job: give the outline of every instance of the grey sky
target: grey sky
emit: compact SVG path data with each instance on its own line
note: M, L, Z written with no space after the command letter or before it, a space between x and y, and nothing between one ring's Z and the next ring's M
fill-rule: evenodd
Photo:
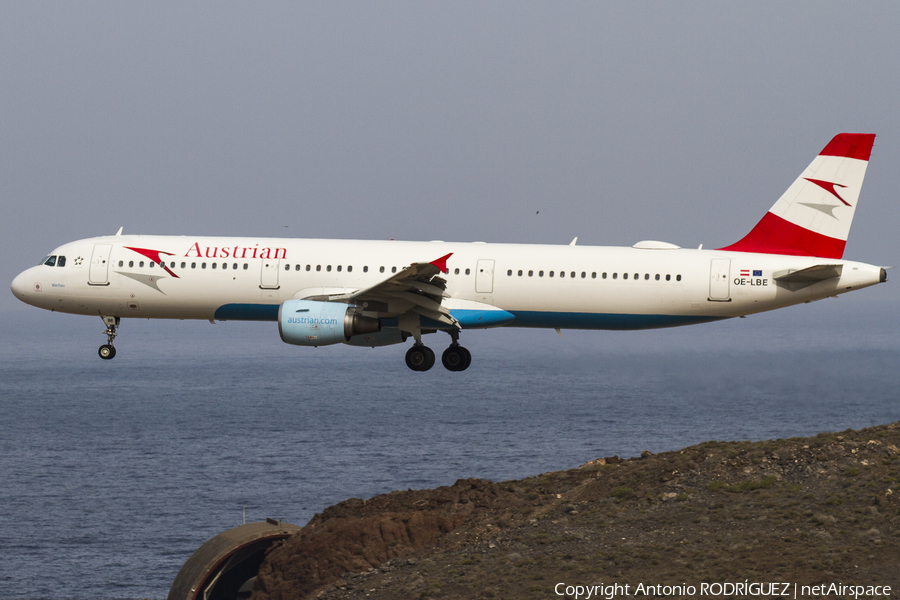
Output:
M135 233L427 239L562 243L629 245L641 239L660 239L686 246L721 247L743 236L834 134L844 131L874 132L878 136L845 257L883 265L897 265L900 212L896 198L900 158L900 4L892 2L742 3L538 3L534 2L364 3L3 2L0 6L0 228L5 258L0 269L5 285L60 243L124 230ZM858 294L896 303L897 282ZM5 292L0 307L33 311Z

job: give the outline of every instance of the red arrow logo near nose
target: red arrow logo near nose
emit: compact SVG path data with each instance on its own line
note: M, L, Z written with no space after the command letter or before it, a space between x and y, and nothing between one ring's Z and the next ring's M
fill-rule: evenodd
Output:
M161 253L170 256L175 254L166 252L148 249L129 247L125 247L125 248L136 252L157 263L169 274L175 278L180 278L166 266L164 261L160 257Z

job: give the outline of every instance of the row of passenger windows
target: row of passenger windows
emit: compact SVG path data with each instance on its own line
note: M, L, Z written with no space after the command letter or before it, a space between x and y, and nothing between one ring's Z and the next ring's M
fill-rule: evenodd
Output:
M622 273L622 279L627 280L630 278L634 280L640 280L642 277L640 273L628 274L630 273ZM572 270L568 275L569 279L578 277L578 273ZM561 278L567 277L566 271L559 271L557 275ZM546 273L548 277L553 278L557 273L551 270ZM643 276L643 280L651 280L651 274L646 272ZM546 271L540 270L536 272L538 277L544 277ZM527 270L527 276L532 278L535 274L534 270ZM619 278L618 272L613 272L610 277L615 280ZM610 275L606 272L602 272L600 276L603 279L607 279ZM521 277L525 275L525 271L519 269L516 276ZM653 277L655 281L660 281L663 276L656 274ZM673 275L665 274L665 281L671 281ZM587 278L587 272L583 271L579 275L583 279ZM595 280L598 276L598 272L592 272L590 276ZM675 281L681 281L682 276L678 273L675 277ZM507 276L513 277L513 270L507 270Z
M304 266L300 264L295 264L293 268L296 271L304 270ZM325 272L331 272L333 268L332 265L325 265ZM305 267L305 271L313 271L313 265L307 264ZM323 270L323 265L315 265L315 271L319 272ZM291 264L285 264L284 270L289 272L292 268ZM343 269L343 265L337 265L335 268L337 272L341 272ZM349 264L346 268L347 272L353 272L353 266ZM379 272L383 274L386 270L385 266L379 267ZM369 267L364 265L362 269L364 273L369 272ZM391 273L396 273L398 269L395 265L391 269Z
M621 273L622 280L650 280L652 274L628 273ZM65 266L65 256L50 256L42 263L49 266ZM222 270L239 270L239 263L230 263L224 262L220 264ZM574 279L578 277L578 273L574 271L569 272L559 270L558 275L561 279L567 277ZM297 264L292 267L296 271L312 271L314 266ZM526 276L526 270L518 270L515 274L519 277ZM551 270L546 272L547 276L551 278L556 276L557 272ZM662 281L663 275L656 274L652 277L656 281ZM209 266L212 270L220 267L219 263L213 262ZM600 279L606 279L611 276L606 272L601 272ZM611 279L615 280L619 278L619 272L612 272ZM198 262L190 262L190 268L195 270L198 266ZM527 277L535 276L535 270L527 270ZM315 265L315 271L319 272L323 270L323 265ZM537 277L544 277L546 271L538 270ZM332 265L325 265L325 272L332 272ZM138 261L137 266L142 269L145 265L145 261ZM598 272L591 272L590 277L595 280L598 276ZM206 269L208 266L206 262L199 263L201 269ZM186 269L188 263L180 262L180 269ZM335 268L337 272L342 272L343 266L338 264ZM579 274L582 279L587 278L587 272L583 271ZM671 281L673 275L665 274L665 281ZM285 271L291 271L292 264L285 264ZM151 261L147 264L151 268L156 267L156 262ZM396 273L398 268L394 266L389 268L391 273ZM457 275L461 274L461 269L455 268L453 274ZM135 267L135 261L128 261L128 267ZM169 262L169 268L176 268L176 262ZM674 279L680 282L683 276L676 274ZM347 265L346 272L352 272L354 267ZM378 271L382 273L386 272L386 267L381 266ZM243 263L242 268L246 271L249 267L248 263ZM362 269L365 274L369 271L369 267L365 265ZM514 270L507 270L507 276L512 277ZM471 270L467 268L462 271L466 275L470 274ZM117 265L124 268L124 261L120 260Z
M237 271L239 268L239 263L234 263L229 267L228 263L224 262L220 264L222 270L226 270L230 268ZM137 264L138 268L142 268L146 265L144 261L138 261L136 264L135 261L128 261L128 267L133 268ZM219 268L219 263L210 263L210 268L215 269ZM187 263L185 262L180 262L180 269L187 269ZM191 269L196 269L198 265L195 261L189 264ZM199 264L201 269L206 269L208 266L206 262L203 262ZM157 265L153 260L148 263L149 268L153 268ZM177 263L173 261L169 263L169 268L175 268ZM121 260L117 263L119 267L123 267L125 262ZM243 263L243 270L247 270L249 267L248 263ZM165 262L160 265L165 267Z
M313 270L313 265L305 265L297 264L293 266L293 270L298 271L304 270L309 271ZM399 267L393 266L389 268L391 273L397 273ZM384 266L380 266L378 270L379 273L385 273L387 268ZM284 270L288 271L292 270L292 264L285 264ZM325 271L330 272L332 271L332 265L325 265ZM353 272L353 266L349 264L346 268L347 272ZM361 270L365 273L369 272L369 266L363 266ZM322 271L322 265L315 265L315 271ZM341 272L343 267L340 264L335 267L337 272ZM469 275L472 271L468 268L464 270L464 274ZM455 268L454 274L459 275L461 271L459 268Z
M315 265L308 264L304 266L300 264L292 265L288 263L284 265L284 271L302 271L300 270L321 272L323 269L323 265ZM136 265L139 269L145 267L145 261L128 261L128 267L133 269ZM345 269L341 264L334 267L331 265L324 265L324 271L331 272L334 268L337 272L341 272ZM209 266L212 270L219 268L219 263L209 263L203 262L199 264L199 268L205 269ZM230 267L226 261L221 264L221 269L226 270L230 268L234 270L239 269L239 263L232 263ZM385 273L388 268L384 266L379 266L378 273ZM196 269L198 266L198 262L190 262L190 269ZM389 268L391 273L397 273L399 267L393 266ZM180 262L180 269L188 268L186 262ZM345 267L347 272L353 272L353 266L349 265ZM365 274L369 272L369 266L363 266L362 270ZM146 265L152 268L156 266L155 262L151 261ZM176 262L169 262L169 268L176 268ZM469 275L472 271L468 268L463 270L465 275ZM248 263L243 263L242 269L247 270L249 267ZM121 259L118 263L119 268L126 265ZM461 270L456 267L455 274L460 274ZM43 264L52 264L49 259ZM60 257L64 264L65 258ZM57 257L49 257L54 259Z

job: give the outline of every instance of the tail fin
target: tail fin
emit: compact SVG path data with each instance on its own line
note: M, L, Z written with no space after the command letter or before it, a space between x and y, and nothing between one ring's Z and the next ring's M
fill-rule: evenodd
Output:
M720 250L744 252L821 257L838 259L842 257L876 134L842 133L834 137L753 229L741 240Z

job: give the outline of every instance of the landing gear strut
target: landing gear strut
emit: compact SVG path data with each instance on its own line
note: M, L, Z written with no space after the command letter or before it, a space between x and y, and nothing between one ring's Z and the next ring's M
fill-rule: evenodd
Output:
M116 350L113 344L114 339L117 335L117 327L120 323L120 317L104 316L103 320L107 328L103 333L107 335L108 343L103 345L99 349L98 354L102 359L107 360L114 358L116 354Z
M471 365L471 353L465 348L459 345L459 330L450 330L448 332L452 340L452 344L442 353L442 364L448 370L454 372L458 372L466 370Z
M458 344L458 332L450 332L452 343L442 354L441 361L446 369L453 372L465 371L471 364L471 353L465 348ZM423 372L431 369L435 363L435 353L419 340L406 353L406 364L411 370Z

